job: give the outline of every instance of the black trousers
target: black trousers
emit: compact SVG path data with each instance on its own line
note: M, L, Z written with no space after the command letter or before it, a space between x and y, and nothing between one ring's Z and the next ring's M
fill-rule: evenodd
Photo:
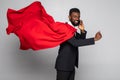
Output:
M75 74L75 70L71 71L67 71L57 70L57 74L56 78L57 76L56 80L74 80Z

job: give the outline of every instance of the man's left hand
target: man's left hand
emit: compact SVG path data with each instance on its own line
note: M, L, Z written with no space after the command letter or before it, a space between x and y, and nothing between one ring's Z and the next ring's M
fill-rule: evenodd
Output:
M85 32L84 25L82 20L80 20L80 25L78 27L81 31L82 32L84 33Z

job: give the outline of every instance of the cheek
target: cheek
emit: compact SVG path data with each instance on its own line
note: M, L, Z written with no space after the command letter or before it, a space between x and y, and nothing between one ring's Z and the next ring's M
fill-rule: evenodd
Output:
M73 18L70 20L74 21L77 19Z

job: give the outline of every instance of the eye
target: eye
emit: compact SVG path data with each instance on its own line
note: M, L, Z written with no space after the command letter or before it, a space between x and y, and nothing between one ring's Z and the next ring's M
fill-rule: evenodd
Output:
M81 17L75 16L73 16L73 18L78 19Z

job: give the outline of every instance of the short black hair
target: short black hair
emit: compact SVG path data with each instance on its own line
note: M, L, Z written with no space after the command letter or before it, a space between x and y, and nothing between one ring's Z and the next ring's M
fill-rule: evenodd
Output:
M77 8L71 8L69 11L69 15L73 14L71 13L74 12L80 13L80 10Z

